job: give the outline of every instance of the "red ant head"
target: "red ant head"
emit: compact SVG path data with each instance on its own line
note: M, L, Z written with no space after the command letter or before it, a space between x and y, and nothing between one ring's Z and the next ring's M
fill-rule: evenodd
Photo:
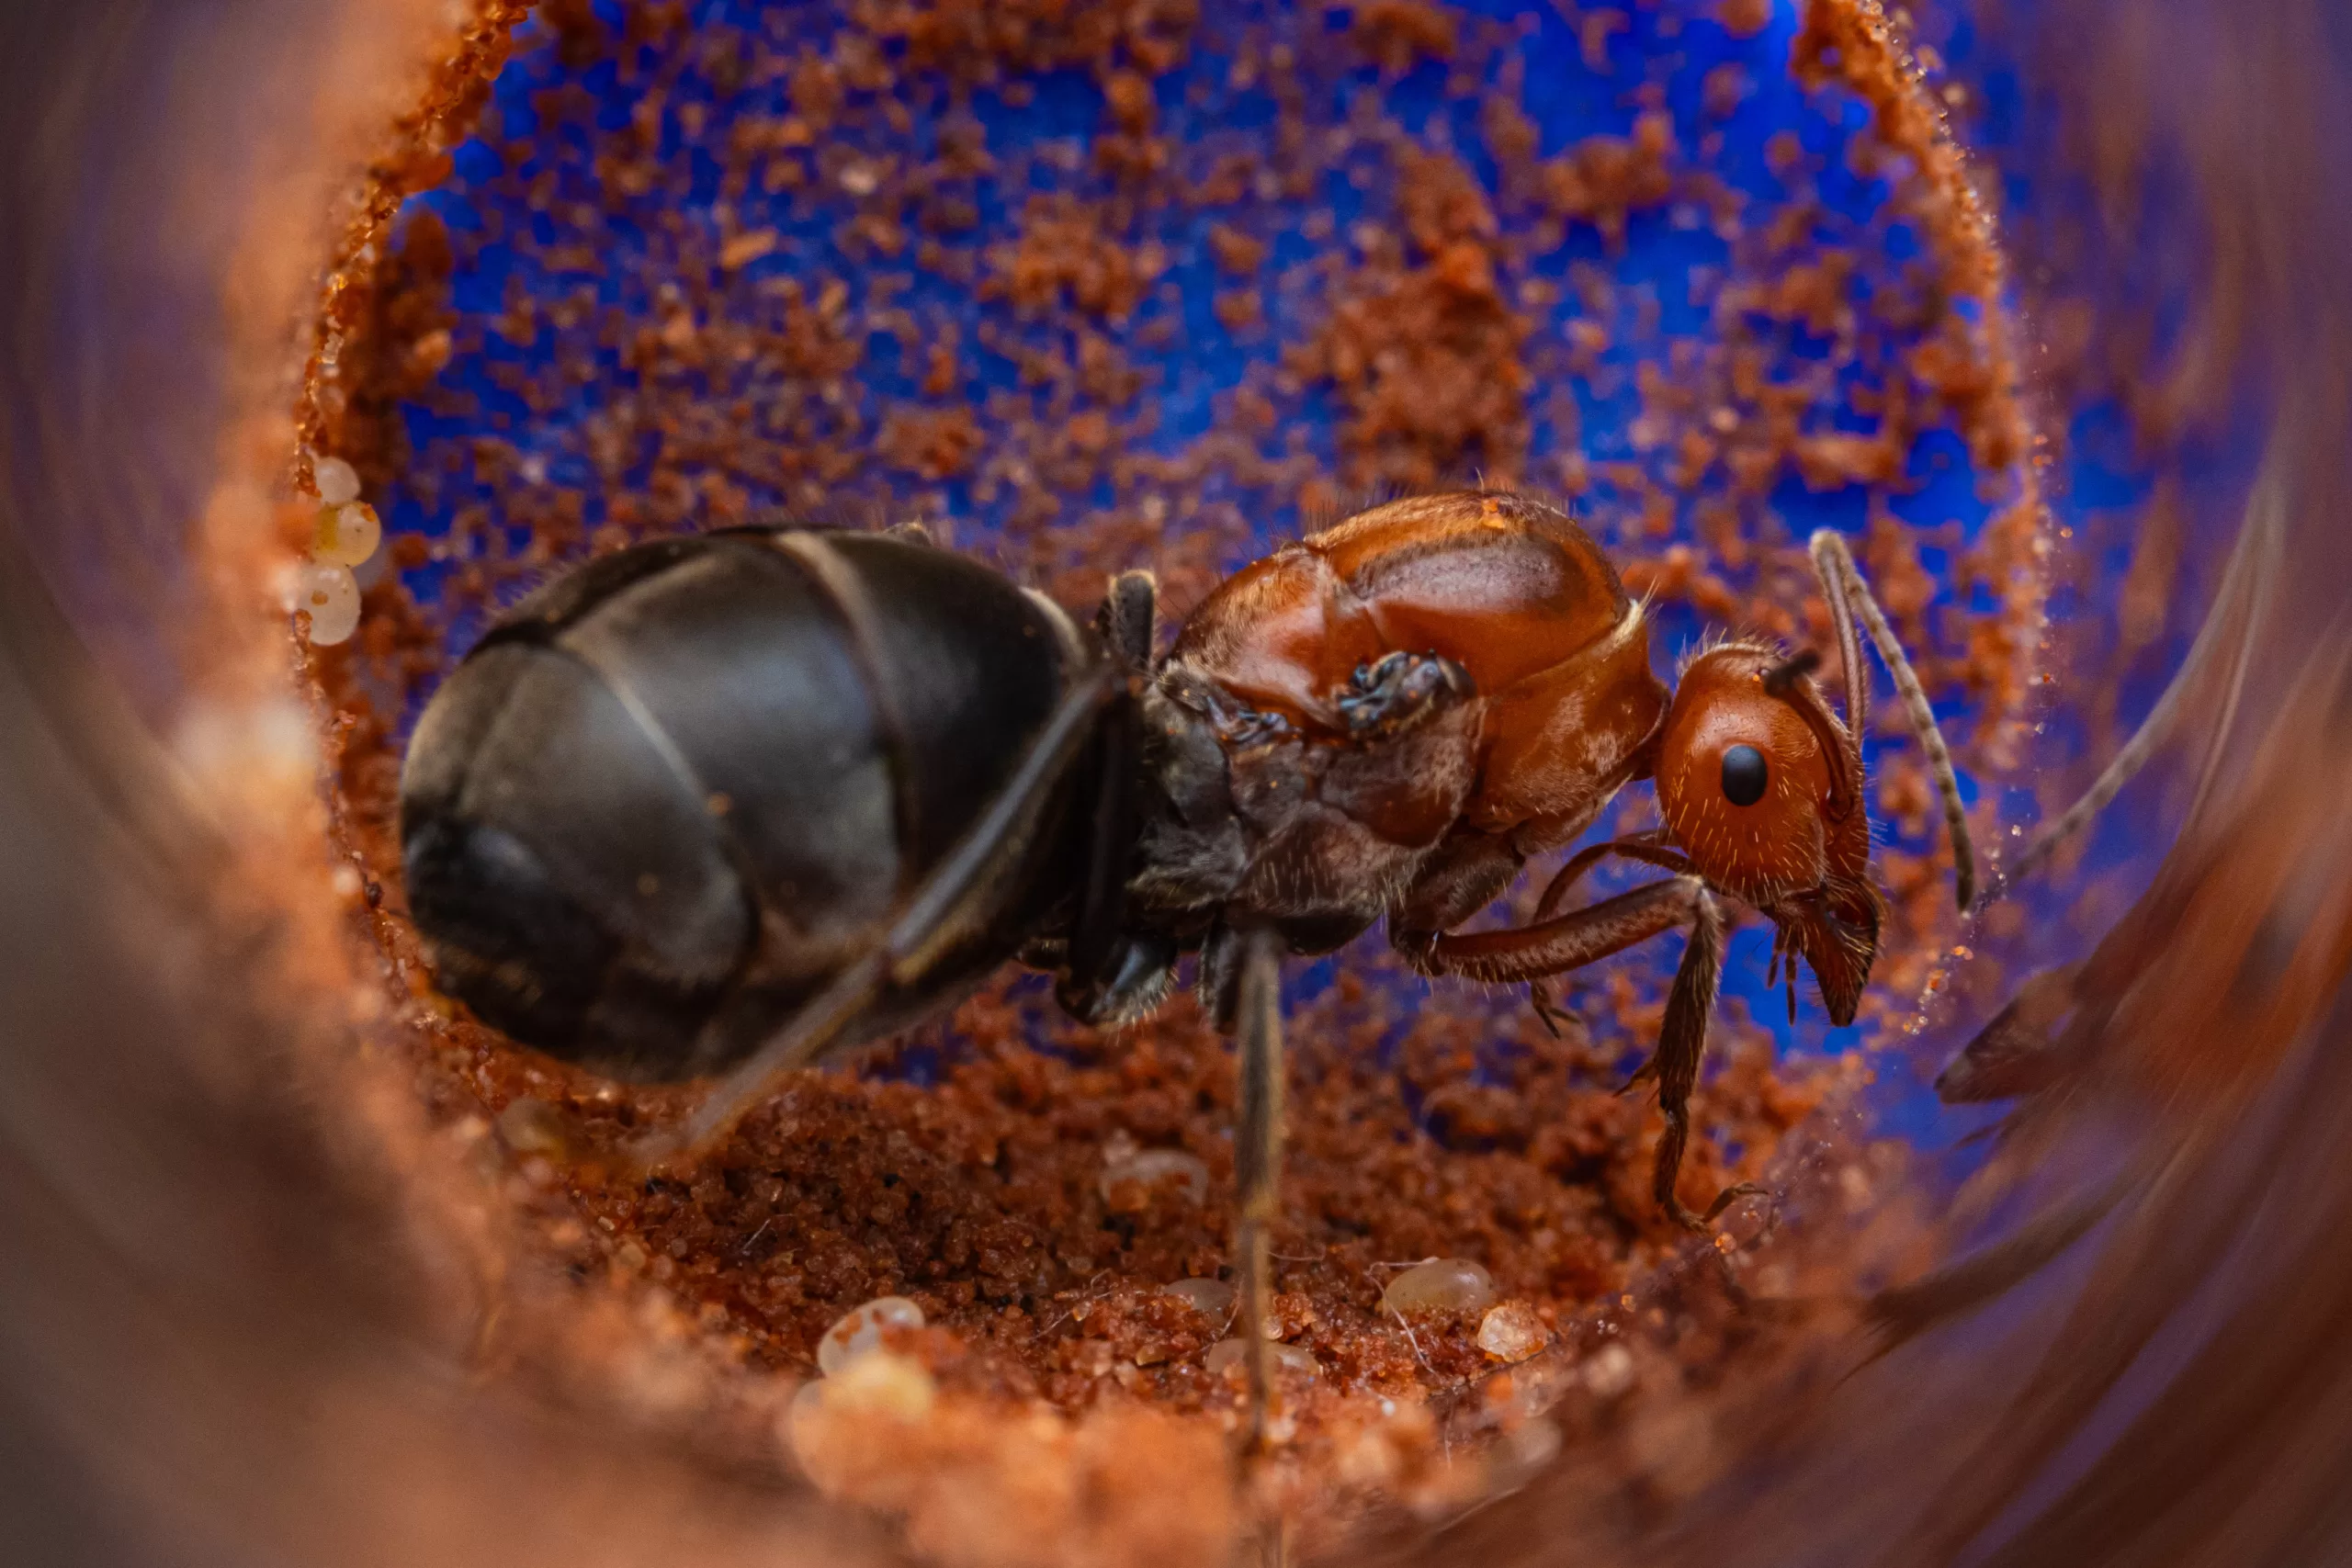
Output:
M1869 884L1870 829L1860 800L1860 766L1856 745L1807 677L1811 660L1791 660L1769 648L1738 642L1709 650L1683 671L1661 735L1656 768L1656 795L1670 834L1706 882L1775 919L1785 942L1805 956L1820 982L1824 1003L1837 1023L1849 1022L1875 954L1881 907Z

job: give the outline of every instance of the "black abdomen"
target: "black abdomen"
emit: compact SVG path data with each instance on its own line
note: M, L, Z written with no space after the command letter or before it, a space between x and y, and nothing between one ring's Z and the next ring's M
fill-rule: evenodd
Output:
M798 530L750 530L644 545L595 561L533 595L499 622L433 696L411 742L401 791L407 897L444 987L520 1041L617 1077L665 1080L713 1071L745 1054L797 1005L867 947L921 877L954 846L1012 770L1061 694L1071 660L1058 616L994 572L946 551L888 537ZM912 994L886 996L856 1035L918 1013L1011 956L1051 888L1052 824L971 937Z

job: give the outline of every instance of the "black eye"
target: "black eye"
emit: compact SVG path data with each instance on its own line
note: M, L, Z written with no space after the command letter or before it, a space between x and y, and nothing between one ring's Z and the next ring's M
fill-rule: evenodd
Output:
M1722 785L1724 795L1733 805L1744 807L1754 805L1762 798L1767 789L1769 772L1765 757L1757 748L1743 744L1731 747L1724 754L1722 765Z

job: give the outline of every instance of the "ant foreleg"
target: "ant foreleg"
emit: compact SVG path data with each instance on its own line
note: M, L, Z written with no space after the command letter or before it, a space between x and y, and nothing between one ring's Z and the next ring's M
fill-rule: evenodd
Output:
M1105 715L1091 782L1090 819L1079 901L1058 952L1040 944L1045 965L1058 970L1056 998L1070 1015L1098 1026L1126 1022L1155 1010L1172 987L1177 955L1175 942L1162 933L1129 929L1126 890L1136 831L1140 717L1134 701L1114 702ZM1149 673L1156 631L1156 582L1148 571L1128 571L1114 578L1094 620L1094 631L1132 682Z
M1235 1244L1240 1278L1238 1332L1244 1341L1248 1399L1244 1430L1246 1450L1254 1453L1266 1447L1273 1385L1274 1355L1265 1329L1272 1314L1271 1230L1278 1207L1284 1081L1280 992L1281 939L1269 928L1256 928L1242 933L1236 1007L1238 1079L1235 1146L1236 1187Z
M1688 1210L1675 1194L1675 1184L1689 1135L1688 1100L1703 1058L1707 1028L1717 997L1727 922L1720 905L1697 876L1686 874L1642 886L1572 913L1512 930L1454 934L1396 933L1398 950L1426 974L1452 974L1496 984L1532 981L1576 969L1685 924L1691 933L1672 987L1659 1045L1625 1088L1656 1079L1666 1128L1658 1146L1655 1187L1661 1208L1684 1227L1701 1231L1734 1200L1758 1190L1745 1183L1725 1190L1702 1215Z
M1550 987L1545 981L1539 979L1529 982L1527 987L1531 1007L1547 1032L1555 1040L1564 1038L1562 1025L1573 1017L1555 1002Z
M1677 1193L1678 1178L1689 1134L1688 1101L1703 1060L1708 1026L1717 1000L1727 922L1716 899L1702 887L1694 897L1690 936L1669 995L1659 1043L1651 1057L1628 1083L1628 1089L1646 1078L1655 1080L1665 1127L1657 1148L1653 1191L1662 1209L1685 1230L1703 1231L1734 1200L1761 1190L1749 1183L1734 1184L1719 1193L1702 1215L1683 1206Z
M1644 834L1589 846L1573 855L1555 874L1541 897L1531 924L1546 922L1554 919L1583 874L1602 858L1611 853L1658 866L1682 875L1690 873L1689 857L1657 841L1651 835Z

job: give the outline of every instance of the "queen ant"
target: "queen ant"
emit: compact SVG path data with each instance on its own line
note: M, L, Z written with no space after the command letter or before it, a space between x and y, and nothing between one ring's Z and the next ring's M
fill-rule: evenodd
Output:
M520 1042L621 1079L727 1076L656 1158L706 1148L791 1068L933 1015L1012 958L1054 972L1059 1003L1082 1021L1114 1027L1159 1008L1188 953L1213 1018L1239 1035L1236 1246L1254 1431L1261 1431L1272 1365L1264 1336L1281 1131L1281 960L1334 951L1385 919L1395 949L1420 973L1530 986L1548 1023L1543 982L1678 928L1688 932L1657 1047L1634 1081L1654 1081L1666 1125L1654 1165L1655 1199L1679 1224L1701 1230L1743 1187L1693 1213L1675 1190L1728 931L1727 898L1773 922L1775 982L1809 964L1833 1022L1851 1022L1882 933L1860 744L1869 697L1857 617L1892 672L1941 794L1964 908L1974 866L1953 770L1921 686L1838 534L1810 544L1842 659L1843 719L1812 682L1818 658L1738 639L1699 654L1671 691L1652 670L1645 608L1566 513L1530 495L1487 489L1395 500L1274 551L1218 585L1155 658L1156 584L1140 571L1117 576L1090 628L998 573L919 537L757 526L644 544L586 563L503 615L435 694L413 735L401 784L406 895L444 988ZM1581 851L1554 877L1529 925L1461 932L1537 856L1576 841L1626 784L1653 779L1663 826ZM1582 908L1561 908L1583 873L1608 854L1668 874Z

